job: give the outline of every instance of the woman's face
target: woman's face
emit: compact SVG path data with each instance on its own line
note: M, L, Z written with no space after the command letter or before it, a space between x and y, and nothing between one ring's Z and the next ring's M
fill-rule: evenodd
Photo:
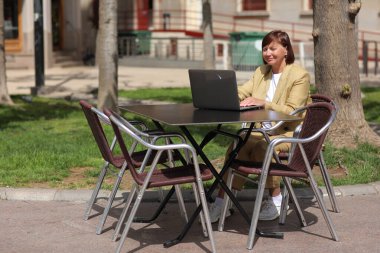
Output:
M263 47L263 51L262 52L263 58L267 63L267 64L272 66L273 67L278 67L285 63L285 57L287 53L287 49L284 47L279 43L275 41L272 41L271 43Z

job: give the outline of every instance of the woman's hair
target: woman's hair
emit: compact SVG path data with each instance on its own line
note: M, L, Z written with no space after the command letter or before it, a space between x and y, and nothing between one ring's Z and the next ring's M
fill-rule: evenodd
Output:
M286 64L291 64L293 63L295 59L293 50L289 37L287 33L280 30L274 30L265 35L265 36L262 41L262 49L274 41L279 43L284 47L287 49L287 55L285 60ZM263 59L263 63L267 64L267 62Z

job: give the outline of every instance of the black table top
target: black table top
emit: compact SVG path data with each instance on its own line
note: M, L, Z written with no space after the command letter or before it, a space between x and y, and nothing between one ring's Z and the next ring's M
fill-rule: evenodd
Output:
M260 110L237 111L215 110L198 109L193 107L191 103L186 104L170 104L148 105L128 105L118 107L122 110L146 117L156 121L170 125L174 125L178 126L185 125L205 125L214 124L237 123L249 122L280 121L295 121L300 119L300 117L288 115L283 113L270 110L258 109Z

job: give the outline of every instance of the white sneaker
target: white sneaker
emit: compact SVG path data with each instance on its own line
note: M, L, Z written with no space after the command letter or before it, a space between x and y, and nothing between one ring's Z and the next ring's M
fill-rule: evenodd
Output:
M261 210L259 216L259 220L264 220L266 221L273 220L279 217L281 208L281 204L280 206L276 206L272 200L266 200L262 202Z
M209 207L210 220L212 224L218 221L221 215L222 207L221 205L216 205L215 203L211 203ZM226 217L229 217L231 214L230 210L228 209L227 208Z

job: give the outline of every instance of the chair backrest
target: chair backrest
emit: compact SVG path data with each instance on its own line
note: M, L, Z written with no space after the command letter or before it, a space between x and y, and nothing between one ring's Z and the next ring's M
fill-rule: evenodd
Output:
M146 142L138 135L135 132L125 125L126 120L124 119L122 120L120 115L114 112L107 109L104 110L105 115L109 118L115 134L115 136L117 140L122 153L126 162L127 162L127 166L131 173L133 178L137 181L138 175L137 169L134 167L133 163L134 164L129 152L125 144L124 138L123 137L121 131L125 133L133 139L138 142L147 147L151 146Z
M128 128L137 135L141 137L150 137L149 133L143 131L146 130L147 130L147 128L145 124L140 121L130 121L126 119L118 114L112 111L107 109L109 113L110 113L114 116L120 121ZM143 128L143 130L138 129L136 126L137 125L141 125L139 126Z
M320 94L311 94L310 97L311 98L313 103L320 102L326 102L331 103L333 101L330 97Z
M80 104L84 113L88 123L96 142L104 160L116 166L117 164L104 131L101 121L109 125L111 124L108 118L105 114L98 110L90 104L85 101L81 100Z
M338 111L338 107L334 100L331 98L325 95L319 94L311 94L310 97L311 98L313 103L321 102L325 102L330 103L334 106L336 111Z
M328 129L331 124L335 118L336 113L336 109L331 103L323 102L316 102L306 106L306 114L303 123L302 128L297 138L309 140L303 144L302 144L306 154L307 159L312 167L315 163L321 150L323 144L327 134ZM295 148L295 149L290 162L289 161L288 167L294 170L301 171L305 171L306 169L305 163L303 159L301 151L298 145Z

